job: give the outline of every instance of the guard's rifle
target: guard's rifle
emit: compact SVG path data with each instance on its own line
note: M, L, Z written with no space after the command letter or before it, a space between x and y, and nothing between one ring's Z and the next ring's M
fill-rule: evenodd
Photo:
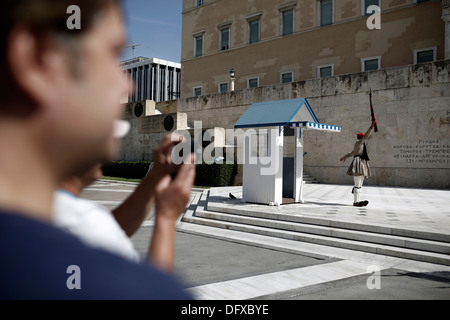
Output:
M372 103L372 93L370 88L370 94L369 92L370 99L370 103L371 113L372 121L374 121L374 131L377 132L378 132L378 125L374 111L374 109Z

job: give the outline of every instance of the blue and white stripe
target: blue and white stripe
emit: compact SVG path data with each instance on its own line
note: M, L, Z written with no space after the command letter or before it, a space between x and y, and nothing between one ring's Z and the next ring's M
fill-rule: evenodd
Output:
M336 132L340 132L341 130L341 126L339 126L324 124L307 121L302 121L300 122L294 122L290 123L291 128L292 127L300 127L308 129L318 130Z

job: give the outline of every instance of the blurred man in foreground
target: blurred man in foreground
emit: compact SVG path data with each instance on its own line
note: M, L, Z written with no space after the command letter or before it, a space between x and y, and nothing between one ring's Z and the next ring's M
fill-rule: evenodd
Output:
M97 163L109 161L114 156L117 146L113 133L113 123L121 116L120 97L128 92L129 87L117 62L125 41L125 32L119 0L7 0L2 3L1 26L0 88L2 88L2 102L0 106L0 256L0 299L190 299L174 279L153 266L133 263L107 252L87 247L74 237L51 226L53 193L63 179L86 171ZM184 163L177 168L178 172L174 180L168 174L161 178L155 190L156 210L164 216L181 213L189 199L195 172L193 165ZM77 4L81 13L81 29L69 29L67 7ZM169 229L175 227L167 223Z

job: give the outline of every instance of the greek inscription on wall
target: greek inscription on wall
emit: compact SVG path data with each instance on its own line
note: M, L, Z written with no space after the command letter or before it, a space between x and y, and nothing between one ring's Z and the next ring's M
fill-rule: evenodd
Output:
M416 143L407 143L393 146L393 158L402 161L402 164L427 165L431 167L442 165L450 164L450 144L448 141L444 141L437 139L430 139L426 140L420 140Z
M148 133L153 133L162 132L163 129L162 124L163 120L161 116L157 115L159 116L153 116L140 118L139 121L139 133L143 134Z

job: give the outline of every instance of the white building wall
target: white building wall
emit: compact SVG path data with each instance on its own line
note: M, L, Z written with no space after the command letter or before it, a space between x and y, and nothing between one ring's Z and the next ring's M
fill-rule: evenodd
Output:
M252 142L257 136L253 134L247 134L250 132L261 132L257 129L251 129L247 130L244 139L243 188L243 200L252 203L261 203L278 205L282 203L282 190L283 142L283 132L277 128L270 128L269 133L269 141L270 147L268 152L263 159L252 154Z

